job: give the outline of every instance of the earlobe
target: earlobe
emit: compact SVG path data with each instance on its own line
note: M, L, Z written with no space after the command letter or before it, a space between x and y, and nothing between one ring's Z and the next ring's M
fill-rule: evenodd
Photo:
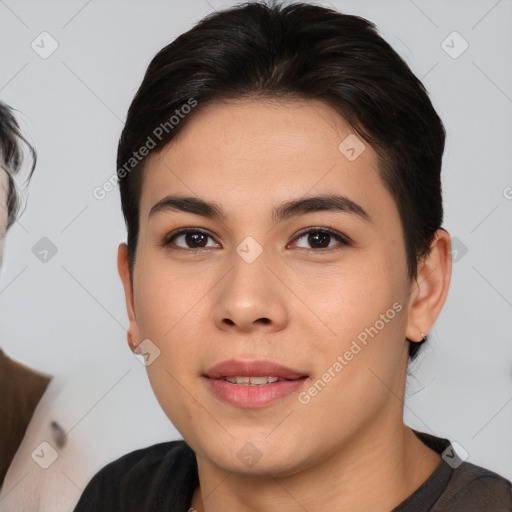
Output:
M127 332L127 340L131 350L133 351L139 343L140 337L139 329L136 318L135 303L134 299L133 286L131 279L129 266L128 249L127 245L125 243L121 243L118 248L117 264L118 270L124 289L126 306L129 322L129 326Z
M418 265L418 271L415 279L411 284L411 297L409 308L406 338L415 341L422 341L424 334L429 332L441 311L447 296L452 273L451 240L449 233L443 229L439 229L436 233L430 252Z

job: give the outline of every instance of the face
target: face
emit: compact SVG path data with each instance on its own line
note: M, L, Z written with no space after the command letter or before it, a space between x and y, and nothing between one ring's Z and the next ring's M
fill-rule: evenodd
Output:
M131 335L135 343L144 342L152 362L147 367L150 382L165 413L203 462L235 472L291 474L341 451L349 454L359 437L375 435L375 429L402 420L402 403L395 397L403 395L407 358L406 335L421 339L409 313L414 286L407 278L406 257L402 227L395 202L379 177L377 155L367 143L355 138L354 130L328 106L316 101L285 103L251 100L210 105L197 112L177 138L146 162L140 205L140 231L132 284L128 278L125 246L120 248L119 263L127 298ZM274 383L233 383L221 378L232 375L285 378ZM213 204L222 216L206 215L203 204L175 200L186 197ZM214 371L217 364L234 360L241 362Z
M7 205L8 193L8 178L7 174L4 169L0 167L0 268L2 263L5 241L6 231L8 216L8 209Z

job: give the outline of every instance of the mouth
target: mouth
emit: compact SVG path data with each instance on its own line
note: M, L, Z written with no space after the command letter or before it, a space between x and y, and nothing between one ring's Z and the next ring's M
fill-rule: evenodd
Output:
M306 373L268 361L249 361L229 360L218 364L209 369L203 376L208 385L209 390L218 398L236 407L249 408L255 408L264 407L274 402L298 391L309 377Z
M273 376L266 377L254 376L242 376L230 377L226 376L220 378L233 384L249 386L260 386L269 384L277 382L281 382L291 380L299 380L297 379L285 379Z
M305 373L270 361L258 360L246 361L231 359L217 364L207 370L203 376L212 379L223 379L235 384L263 385L279 381L288 380L297 380L302 378L309 377Z

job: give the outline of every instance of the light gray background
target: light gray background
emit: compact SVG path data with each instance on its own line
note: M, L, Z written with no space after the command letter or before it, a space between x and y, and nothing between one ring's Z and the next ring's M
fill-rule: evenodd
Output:
M143 365L131 354L126 342L127 319L121 283L116 272L117 245L126 238L117 189L100 202L91 193L115 172L116 147L127 109L152 57L161 48L209 12L237 3L200 0L156 2L74 0L65 2L0 0L0 98L22 112L24 125L38 149L39 163L30 188L27 210L8 235L0 285L0 341L5 351L25 363L55 376L52 388L61 424L83 447L82 474L67 475L80 489L103 464L131 450L179 437L154 398ZM445 227L458 241L450 292L445 306L418 361L412 365L405 410L408 425L456 441L469 452L469 460L512 478L512 116L512 4L511 0L454 1L373 1L320 2L374 21L382 33L425 84L448 132L443 174ZM46 30L59 44L58 50L44 60L30 46ZM470 46L458 59L448 55L441 43L456 30ZM31 250L42 237L50 238L58 252L44 264ZM452 35L443 45L453 53L461 49L463 41Z

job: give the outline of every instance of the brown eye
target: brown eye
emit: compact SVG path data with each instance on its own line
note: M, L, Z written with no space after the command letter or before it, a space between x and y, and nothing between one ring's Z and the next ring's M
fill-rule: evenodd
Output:
M310 245L315 248L323 248L328 247L331 239L331 235L327 233L321 232L317 232L315 233L311 233L307 235L307 240Z
M207 240L208 236L202 233L188 233L184 235L184 237L185 243L190 247L194 248L197 247L205 247L207 243Z
M183 230L168 237L164 243L165 246L169 246L174 245L181 249L200 249L215 246L217 244L208 245L208 239L212 239L212 236L202 231L194 230Z
M337 246L335 245L349 245L346 239L340 234L328 229L322 228L324 229L314 228L301 233L296 239L298 247L310 249L324 249Z

